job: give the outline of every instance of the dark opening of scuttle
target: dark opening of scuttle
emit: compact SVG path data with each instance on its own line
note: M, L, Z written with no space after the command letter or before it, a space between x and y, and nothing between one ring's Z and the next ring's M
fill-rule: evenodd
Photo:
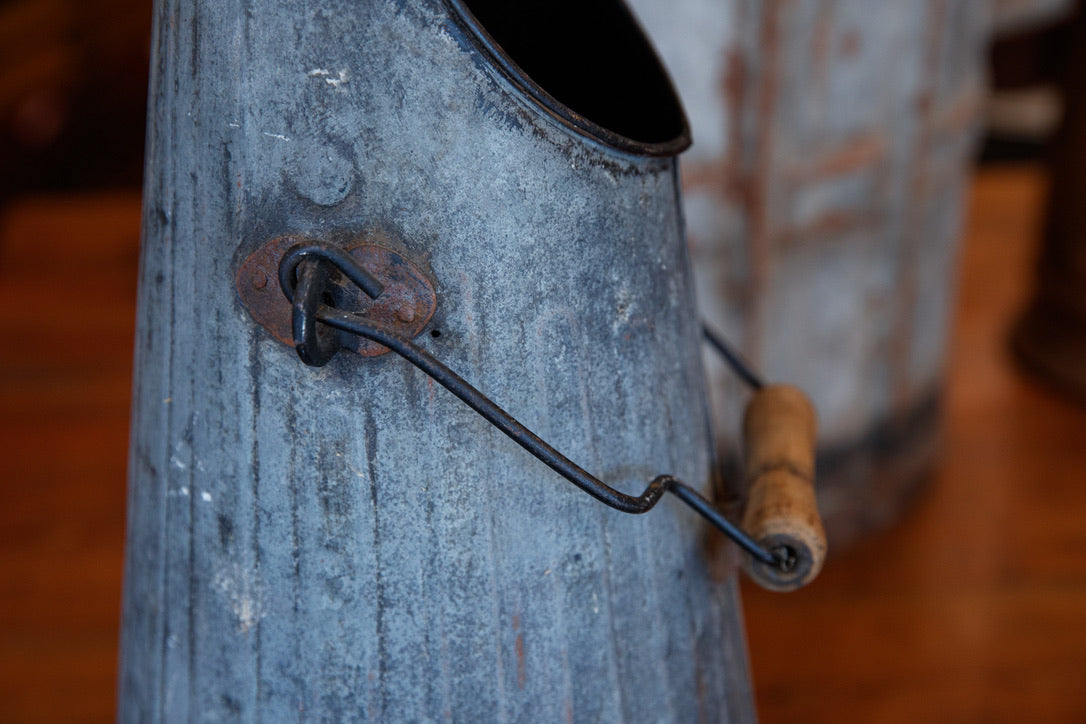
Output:
M676 154L689 144L688 130L683 110L666 73L641 30L622 0L455 0L452 5L462 12L465 7L475 19L464 15L474 31L492 40L506 57L498 61L512 61L511 72L529 92L573 124L613 144L656 155ZM540 90L564 107L556 107Z

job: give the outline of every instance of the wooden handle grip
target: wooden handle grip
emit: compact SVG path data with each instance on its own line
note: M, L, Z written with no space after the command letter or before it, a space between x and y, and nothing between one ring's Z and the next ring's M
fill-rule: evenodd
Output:
M763 587L777 591L793 591L814 579L824 563L827 547L826 538L818 511L814 492L816 416L813 406L798 388L774 384L756 392L747 407L744 420L744 452L746 476L749 487L748 500L742 523L744 530L768 550L788 554L791 564L787 572L747 557L745 566L750 576Z

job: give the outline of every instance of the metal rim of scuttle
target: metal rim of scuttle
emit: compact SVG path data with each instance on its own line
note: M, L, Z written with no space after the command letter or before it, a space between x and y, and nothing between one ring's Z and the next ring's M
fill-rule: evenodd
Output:
M466 38L498 68L507 80L530 101L543 107L549 116L564 126L614 149L642 156L659 157L674 157L690 147L692 142L689 122L671 77L637 21L623 1L618 3L619 8L634 27L659 70L678 117L680 129L676 136L665 141L655 142L639 141L617 133L595 122L558 100L528 75L498 43L471 11L463 0L443 0L452 13L452 18L465 32Z

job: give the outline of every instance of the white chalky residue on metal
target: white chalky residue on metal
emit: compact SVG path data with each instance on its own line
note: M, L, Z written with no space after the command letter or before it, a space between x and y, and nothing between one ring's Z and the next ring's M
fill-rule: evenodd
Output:
M332 77L334 72L324 69L317 68L310 71L307 75L310 77L318 77L323 78L325 82L335 88L339 88L340 86L349 82L349 73L347 69L339 69L337 77Z
M226 598L237 620L237 629L239 633L246 633L263 618L264 613L262 600L263 592L256 572L236 564L228 571L222 571L216 574L213 584L214 589Z

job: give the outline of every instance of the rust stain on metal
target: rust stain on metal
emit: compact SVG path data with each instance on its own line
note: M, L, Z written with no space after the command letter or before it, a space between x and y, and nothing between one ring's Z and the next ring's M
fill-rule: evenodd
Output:
M931 16L926 32L924 56L922 60L925 80L918 100L919 126L908 181L910 192L910 210L906 236L899 256L898 277L896 286L898 306L893 324L895 332L891 343L890 372L890 390L892 414L899 417L907 410L911 399L912 383L909 367L910 345L916 326L916 308L919 291L919 272L921 243L924 233L924 207L927 202L929 185L928 172L935 135L931 122L937 114L939 68L943 53L943 41L947 32L945 25L948 11L946 0L931 0L929 7Z
M698 191L706 191L727 196L728 188L728 167L722 162L715 161L711 162L686 162L681 167L681 180L685 192Z
M811 52L810 65L811 71L810 84L813 92L810 96L812 100L827 98L831 68L832 42L835 24L834 20L835 4L832 0L822 0L819 4L816 22L811 43ZM820 102L817 105L820 115L825 113L824 103Z
M761 41L760 45L765 57L759 85L759 96L755 114L758 119L758 132L752 176L749 180L746 198L749 217L749 245L751 301L746 326L743 332L744 345L749 357L757 362L761 357L763 351L767 289L769 284L772 264L772 215L769 206L776 141L774 118L776 112L781 74L781 39L782 7L780 0L765 3L760 32Z
M278 281L278 262L290 247L303 241L303 237L285 236L273 240L260 247L243 262L236 276L236 288L242 304L257 323L264 327L277 339L287 345L292 345L290 304L285 297Z
M875 165L886 158L888 145L885 136L881 134L873 134L851 140L815 157L811 162L788 169L789 181L800 182L818 180L829 177L845 175Z
M862 45L862 39L860 33L856 30L850 30L842 37L840 48L842 55L848 58L853 58L859 55Z
M877 223L877 215L867 210L859 212L838 210L828 212L803 225L782 229L777 235L777 242L783 247L801 244L808 241L838 238L850 232L869 227L875 227Z
M721 92L730 117L735 120L729 124L726 152L722 164L712 164L719 168L720 180L713 182L719 185L721 197L726 200L733 199L742 207L749 206L749 175L745 168L744 150L743 114L749 83L750 65L741 47L733 47L727 51L727 58L724 76L721 80ZM718 169L714 168L709 171L715 174ZM745 12L737 7L737 13Z
M517 675L518 689L524 689L526 682L526 659L524 642L520 624L520 616L518 614L513 616L513 628L516 633L515 640L515 650L517 662Z
M333 278L333 302L337 308L363 314L369 319L410 338L422 333L436 310L436 295L429 279L410 261L390 249L369 242L369 237L361 237L345 248L369 272L383 284L385 289L379 298L372 300L359 289L348 283L337 273ZM304 237L287 235L273 239L259 248L243 262L236 276L236 287L240 300L253 319L283 343L292 346L291 306L284 294L278 280L279 261L292 246L308 240ZM344 335L344 348L367 357L377 356L389 352L386 347L360 337Z
M946 134L957 133L978 123L984 108L986 97L986 91L979 83L968 86L952 100L936 110L929 122L933 132Z

